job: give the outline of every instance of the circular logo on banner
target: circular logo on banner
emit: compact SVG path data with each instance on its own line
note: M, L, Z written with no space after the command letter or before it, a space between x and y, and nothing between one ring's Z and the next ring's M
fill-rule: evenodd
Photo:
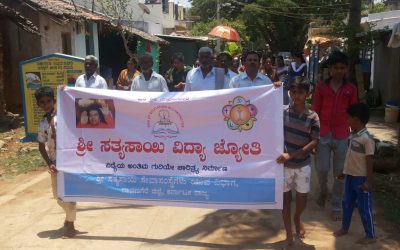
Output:
M240 96L236 96L232 101L229 101L229 104L224 106L222 109L222 113L229 129L233 130L237 130L240 132L243 130L248 130L252 129L256 120L257 110L256 106L250 103L250 101Z
M161 105L163 106L158 106L152 109L148 115L147 120L147 126L151 129L151 133L158 138L174 138L178 136L182 128L184 128L184 123L183 119L181 115L178 111L173 108L169 106Z

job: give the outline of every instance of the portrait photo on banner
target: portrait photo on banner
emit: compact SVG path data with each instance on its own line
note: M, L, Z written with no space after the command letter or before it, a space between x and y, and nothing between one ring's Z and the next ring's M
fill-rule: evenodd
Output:
M77 128L81 128L90 129L94 128L111 129L115 128L115 110L114 101L111 99L90 99L76 98L75 101L76 127Z

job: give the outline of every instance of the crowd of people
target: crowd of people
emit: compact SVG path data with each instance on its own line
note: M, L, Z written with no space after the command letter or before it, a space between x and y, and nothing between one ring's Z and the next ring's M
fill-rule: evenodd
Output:
M202 47L198 52L198 59L194 62L192 66L185 65L185 60L183 54L177 52L171 59L171 66L164 75L160 75L152 70L153 64L153 58L147 54L140 56L137 60L131 57L127 62L126 69L122 70L119 75L115 88L119 90L176 92L183 91L212 90L226 88L233 88L247 85L251 86L255 86L277 82L282 83L286 93L288 89L288 85L291 79L297 76L307 76L307 66L302 53L296 53L293 58L293 62L286 65L283 56L274 56L269 53L262 53L254 51L249 51L238 57L232 57L229 53L223 52L216 55L210 47ZM88 80L81 77L77 79L75 86L84 86L86 80L87 87L102 88L114 88L106 85L101 77L95 71L90 75L94 78ZM238 84L237 78L231 85L231 81L235 76L244 73L252 80L252 83L242 84ZM85 63L89 60L91 65L98 64L98 59L93 56L87 56ZM203 73L202 80L206 82L198 86L199 76L199 72ZM285 94L284 103L288 105L289 101L287 94ZM86 73L94 71L86 68Z
M328 59L329 71L329 78L316 84L312 108L305 104L312 93L310 83L306 78L307 66L301 53L295 54L294 59L289 65L285 65L283 57L273 58L260 56L258 52L251 51L244 53L241 59L243 67L240 71L238 62L227 53L220 53L215 58L212 48L204 47L198 51L198 65L192 68L185 65L183 56L179 54L175 55L172 61L173 67L163 76L152 70L153 60L151 56L146 54L139 57L140 73L136 68L136 61L128 60L127 69L121 72L118 81L118 90L169 92L210 90L249 87L273 84L277 87L283 87L287 106L281 107L283 111L284 148L282 154L275 160L284 167L283 222L286 232L286 243L291 246L294 242L294 236L300 239L305 238L306 230L301 221L301 216L306 207L307 195L310 190L311 164L311 154L315 153L316 164L315 168L319 183L319 196L316 203L322 208L325 206L328 195L328 171L333 171L333 181L331 205L331 218L335 221L342 221L341 228L333 234L338 238L348 233L354 207L358 208L366 235L359 240L359 244L369 244L375 241L371 201L372 159L374 152L374 143L366 128L369 117L369 108L364 104L358 103L357 88L347 80L347 57L343 52L334 51ZM56 190L55 136L56 130L56 114L54 110L55 100L53 90L48 87L43 87L36 92L37 105L45 111L46 115L40 124L38 137L40 152L47 163L52 176L53 190ZM76 80L75 87L99 88L106 89L107 85L104 79L96 73L98 66L98 59L89 55L85 60L85 73ZM76 203L58 201L66 213L65 225L66 229L65 237L73 237L76 233L74 222L76 215ZM292 231L291 205L293 189L296 194L296 206L293 219L296 235ZM48 152L44 147L48 144Z

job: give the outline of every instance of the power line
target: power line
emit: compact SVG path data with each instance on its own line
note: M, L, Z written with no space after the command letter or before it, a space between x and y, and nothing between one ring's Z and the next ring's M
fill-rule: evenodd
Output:
M317 5L299 6L285 6L286 8L293 9L309 9L313 8L332 9L336 9L341 6L348 6L351 4L347 3L342 3L344 4L337 4L321 5ZM274 6L262 6L256 3L251 3L254 5L258 5L263 8L266 9L282 9L282 7ZM231 0L236 3L243 6L248 5L248 4L243 3L236 0Z
M264 6L260 6L259 4L255 4L253 3L252 5L259 10L272 15L283 16L291 18L307 20L311 20L316 17L321 16L330 16L334 13L294 13L279 11L271 10ZM235 2L240 5L245 6L246 4L233 0ZM335 15L340 14L347 14L347 12L336 12ZM288 7L286 8L290 9L293 7Z

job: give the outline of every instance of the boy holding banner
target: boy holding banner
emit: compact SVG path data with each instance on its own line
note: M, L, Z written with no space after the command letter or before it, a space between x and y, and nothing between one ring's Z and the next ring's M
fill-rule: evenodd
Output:
M319 119L317 113L307 108L305 102L310 93L310 85L308 81L305 77L296 77L291 80L289 94L292 100L293 104L284 109L284 138L285 152L277 158L277 162L284 165L284 189L283 208L282 212L284 224L286 231L286 243L293 246L293 237L291 219L291 210L292 188L296 190L296 209L294 217L295 230L298 238L302 240L305 236L305 230L303 225L300 220L301 215L306 206L307 198L307 194L310 190L311 162L310 157L310 153L318 144L320 129Z
M76 218L76 202L64 202L57 197L57 178L56 157L56 113L54 109L55 102L54 92L52 88L46 86L38 89L35 93L37 104L45 113L43 120L39 123L38 134L39 150L43 158L46 162L48 166L48 171L51 175L52 189L54 198L58 200L56 201L65 212L66 216L64 224L65 230L63 238L71 238L75 236L77 232L74 226L74 222Z

